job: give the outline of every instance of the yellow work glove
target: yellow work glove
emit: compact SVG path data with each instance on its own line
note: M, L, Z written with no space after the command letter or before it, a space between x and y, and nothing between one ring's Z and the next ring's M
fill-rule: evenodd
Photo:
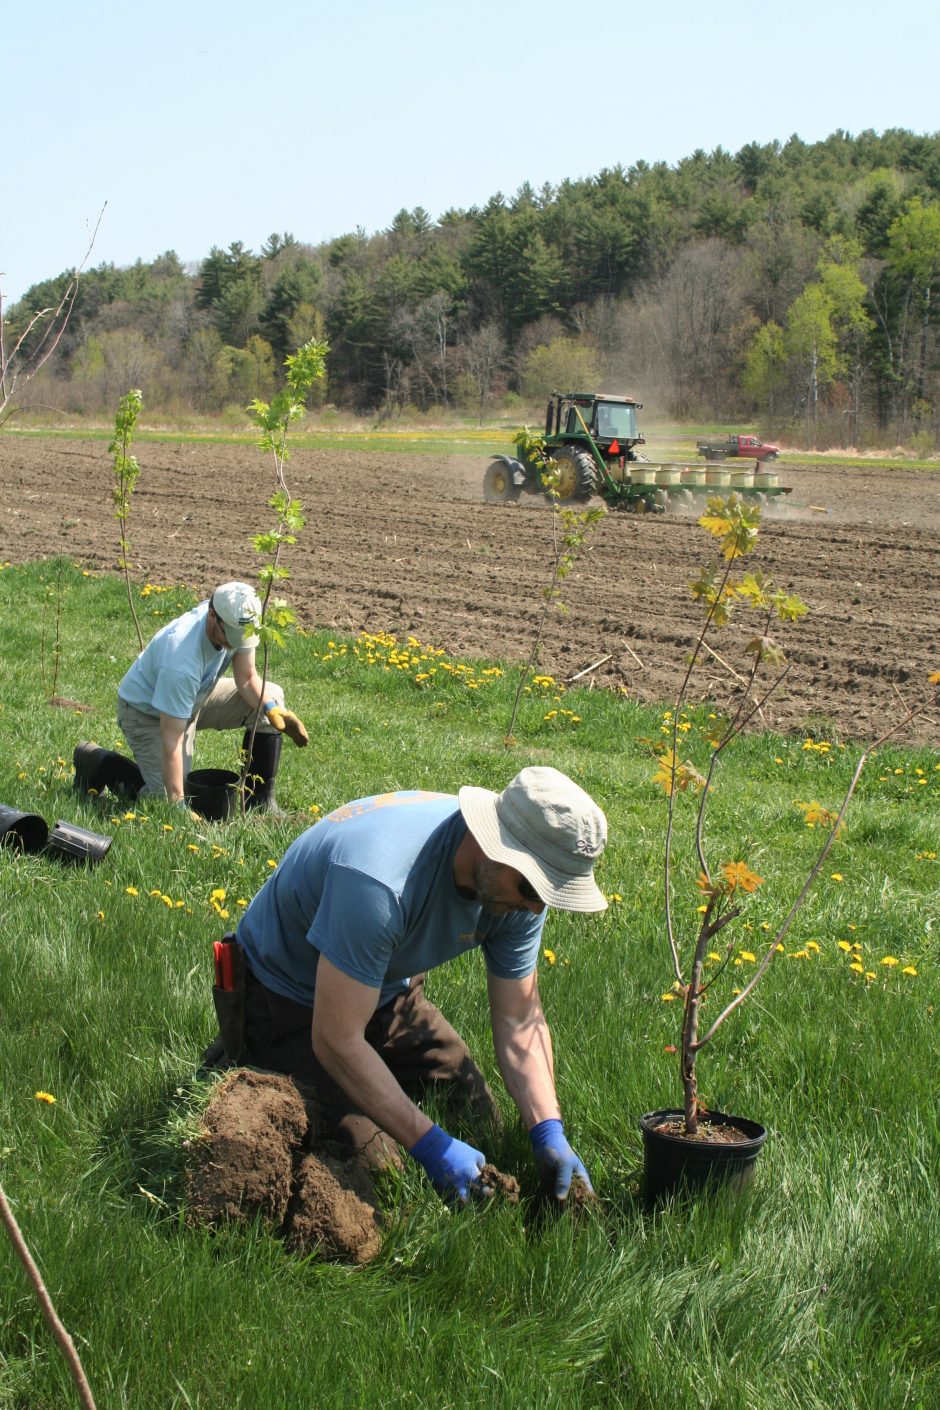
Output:
M302 722L296 714L272 703L265 706L266 716L271 725L279 732L286 733L298 747L304 747L308 742L308 734Z

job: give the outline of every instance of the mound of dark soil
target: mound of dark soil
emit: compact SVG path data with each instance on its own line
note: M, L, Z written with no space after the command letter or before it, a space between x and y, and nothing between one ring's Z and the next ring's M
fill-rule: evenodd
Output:
M370 1177L351 1161L341 1161L317 1148L316 1109L290 1078L236 1068L221 1082L204 1113L202 1138L194 1144L188 1172L189 1212L193 1222L212 1225L261 1216L294 1247L305 1251L316 1248L326 1259L363 1264L376 1256L381 1244L381 1219Z

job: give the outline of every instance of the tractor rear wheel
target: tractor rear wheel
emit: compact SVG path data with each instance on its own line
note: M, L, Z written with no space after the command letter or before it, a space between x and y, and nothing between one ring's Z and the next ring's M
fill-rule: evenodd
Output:
M521 493L521 487L515 484L509 467L503 461L493 461L485 472L483 488L484 500L488 503L517 503Z
M587 452L572 446L562 446L552 453L551 459L557 475L557 495L559 503L589 500L597 490L597 469L592 456Z

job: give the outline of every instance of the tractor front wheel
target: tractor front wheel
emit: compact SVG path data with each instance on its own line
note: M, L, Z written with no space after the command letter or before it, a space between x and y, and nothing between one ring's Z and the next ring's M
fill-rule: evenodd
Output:
M513 504L517 502L521 493L521 488L515 484L509 467L503 461L495 461L488 466L485 473L483 488L484 500L488 503L506 503Z
M557 496L559 504L574 501L587 501L595 494L597 487L597 468L591 455L587 452L571 446L562 446L552 454L551 461L557 477Z

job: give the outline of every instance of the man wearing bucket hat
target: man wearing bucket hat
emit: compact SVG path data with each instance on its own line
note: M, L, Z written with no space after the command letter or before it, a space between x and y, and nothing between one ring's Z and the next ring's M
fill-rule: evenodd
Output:
M566 1198L574 1178L591 1190L587 1170L566 1139L555 1089L551 1036L539 1000L536 970L547 906L577 912L599 912L607 907L592 870L606 843L606 817L584 790L554 767L525 767L501 793L467 785L454 795L400 791L356 800L330 813L294 841L242 917L232 944L244 977L244 996L214 994L228 1058L291 1075L315 1087L330 1133L352 1145L366 1164L396 1163L398 1143L421 1165L446 1199L466 1201L471 1192L486 1193L480 1179L485 1154L434 1125L412 1098L429 1084L452 1083L477 1117L499 1117L489 1089L462 1039L424 994L424 971L479 949L486 964L492 1035L500 1073L527 1129L543 1183L559 1201Z
M126 673L118 687L117 720L132 750L140 774L139 793L165 795L173 803L183 803L197 729L244 729L243 749L250 752L246 777L246 806L278 813L274 790L284 732L299 746L307 744L308 734L298 717L285 709L282 689L273 682L263 683L254 664L262 606L254 590L246 583L231 580L216 588L212 596L159 630ZM119 766L126 771L130 762L118 755L81 744L75 752L77 790L127 787ZM251 727L261 702L264 708L251 743ZM221 679L231 662L232 680Z

